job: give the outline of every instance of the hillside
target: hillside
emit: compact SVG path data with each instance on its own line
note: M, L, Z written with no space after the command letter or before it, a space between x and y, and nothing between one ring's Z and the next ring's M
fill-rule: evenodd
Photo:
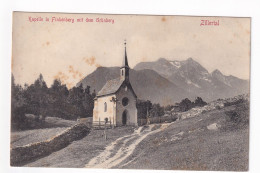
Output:
M249 106L248 97L241 96L235 98L215 101L204 107L200 108L195 108L187 112L180 113L180 120L171 123L157 124L153 124L136 128L130 127L121 127L107 130L107 134L108 140L104 140L102 130L93 130L89 135L78 141L75 141L67 147L54 153L30 163L24 166L35 167L43 166L46 167L76 167L107 168L142 169L158 169L181 170L207 170L230 171L244 171L248 170L249 138Z
M22 146L32 143L40 142L48 139L58 134L67 129L67 127L57 127L55 128L37 129L32 130L28 130L22 131L12 132L11 137L11 148Z
M240 171L244 171L248 170L249 144L249 113L249 108L247 103L239 103L234 105L226 106L220 109L215 109L181 121L173 123L173 124L156 134L148 136L138 147L131 156L133 161L120 168L131 169L129 168L140 169L155 169L188 170ZM230 114L241 116L240 118L230 118ZM124 165L125 162L121 163Z

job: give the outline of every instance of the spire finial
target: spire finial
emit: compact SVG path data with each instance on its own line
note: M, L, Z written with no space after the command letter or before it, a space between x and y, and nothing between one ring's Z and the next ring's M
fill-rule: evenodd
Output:
M126 44L126 38L124 41L125 49L126 47L127 42Z

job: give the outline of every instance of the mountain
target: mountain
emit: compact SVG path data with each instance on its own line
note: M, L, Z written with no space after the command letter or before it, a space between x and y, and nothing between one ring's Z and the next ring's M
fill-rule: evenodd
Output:
M184 90L157 73L154 70L146 69L135 71L137 70L130 69L130 80L131 84L139 99L152 101L154 103L159 103L164 105L171 104L175 103L180 101L188 96L194 97L194 95L188 93ZM119 67L98 67L95 71L87 76L77 84L78 87L81 83L85 89L85 87L90 86L92 91L95 89L98 92L105 85L106 81L120 77L119 76L119 71L120 71Z
M173 74L180 66L180 62L174 61L169 61L163 58L161 58L154 62L141 62L134 67L135 71L136 70L150 69L153 70L157 72L164 77L167 78Z
M218 69L210 73L202 66L197 62L191 58L183 61L171 61L161 58L159 60L152 62L142 62L136 65L134 68L136 70L150 69L155 71L179 87L183 89L188 92L188 95L194 95L199 96L208 101L210 101L219 98L233 97L239 94L248 93L249 91L249 81L245 80L232 76L226 76L222 74Z
M210 101L220 98L226 98L249 92L249 81L232 76L225 76L218 70L214 70L211 74L202 66L197 62L191 58L183 61L171 61L161 58L153 62L142 62L138 64L132 69L130 71L130 82L139 99L152 101L154 103L159 103L163 105L172 104L180 101L185 98L188 98L194 100L195 97L202 97L203 100ZM76 85L78 86L82 83L84 88L90 85L92 92L95 88L96 92L100 91L107 81L119 77L119 67L98 67L95 71L87 76Z

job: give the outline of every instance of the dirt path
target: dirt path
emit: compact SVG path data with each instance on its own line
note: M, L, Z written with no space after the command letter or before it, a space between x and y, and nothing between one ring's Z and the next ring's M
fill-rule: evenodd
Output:
M169 123L170 124L166 124L156 125L157 124L150 125L145 127L145 126L140 127L131 134L123 137L119 138L106 147L104 151L102 152L97 156L91 159L85 166L87 168L112 168L117 166L125 161L134 151L137 145L141 142L149 135L151 135L160 131L165 128L166 128L171 124ZM124 166L131 162L131 160L125 164L124 165Z

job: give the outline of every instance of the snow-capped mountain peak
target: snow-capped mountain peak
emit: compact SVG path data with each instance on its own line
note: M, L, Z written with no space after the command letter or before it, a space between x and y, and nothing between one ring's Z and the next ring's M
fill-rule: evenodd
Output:
M180 61L169 61L174 67L179 68L181 67L181 65Z
M248 81L244 80L234 77L226 76L221 73L220 70L215 70L211 73L206 69L199 63L192 58L187 59L182 61L174 60L168 60L164 58L160 58L159 60L152 62L143 62L136 65L135 70L150 69L155 71L159 74L178 86L179 87L195 95L203 97L210 100L214 98L214 99L224 97L231 97L236 95L241 94L246 92L248 88Z

